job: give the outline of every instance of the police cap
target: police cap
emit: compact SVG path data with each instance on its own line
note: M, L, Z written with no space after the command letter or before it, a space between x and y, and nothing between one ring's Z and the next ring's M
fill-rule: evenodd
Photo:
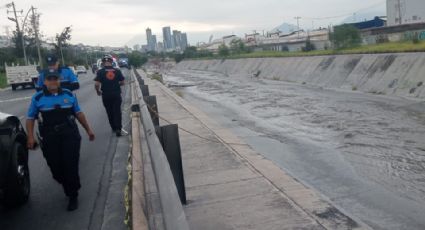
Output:
M58 59L58 57L54 54L48 54L46 57L46 61L48 65L53 65L57 63Z
M57 71L53 69L48 69L46 76L46 78L47 80L52 79L59 79L60 75L61 74Z

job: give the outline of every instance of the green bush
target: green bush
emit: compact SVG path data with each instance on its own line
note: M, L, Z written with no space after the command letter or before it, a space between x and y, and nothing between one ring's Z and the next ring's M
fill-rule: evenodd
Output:
M305 47L302 47L302 51L307 52L311 51L316 50L316 49L315 45L311 42L310 38L308 37L306 41Z
M158 73L155 73L151 75L150 78L154 80L156 80L162 83L163 84L164 84L162 75Z
M330 34L330 38L333 44L336 49L349 48L356 47L360 45L361 43L361 38L360 31L355 27L351 25L347 24L342 24L344 25L336 26L334 27L334 31Z
M228 47L224 44L223 44L219 46L219 56L224 57L226 57L230 55L230 51Z
M130 65L135 67L138 68L145 64L148 60L149 59L140 52L138 51L134 51L128 55Z
M5 88L7 85L7 81L5 73L0 72L0 88Z

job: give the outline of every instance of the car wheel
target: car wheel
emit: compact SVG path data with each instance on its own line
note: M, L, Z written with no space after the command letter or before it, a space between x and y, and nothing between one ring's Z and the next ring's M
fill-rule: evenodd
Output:
M26 148L22 144L18 142L14 144L13 149L11 160L9 166L8 175L5 189L4 190L4 197L3 204L9 207L13 207L25 204L28 200L30 192L30 178L28 164L28 152Z
M15 91L17 87L16 85L12 84L11 87L13 91Z

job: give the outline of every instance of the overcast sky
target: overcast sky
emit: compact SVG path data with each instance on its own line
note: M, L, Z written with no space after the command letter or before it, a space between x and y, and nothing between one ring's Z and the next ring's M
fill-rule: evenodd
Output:
M41 14L41 31L48 37L52 37L66 26L73 25L72 43L83 43L91 45L99 45L120 46L129 43L129 45L146 43L144 36L146 27L150 27L162 39L162 27L167 26L187 32L191 45L199 41L207 41L212 34L215 38L232 33L240 35L254 31L270 30L283 23L297 24L294 17L298 16L302 17L300 23L302 27L308 29L312 27L326 26L330 24L337 24L354 13L360 15L365 12L377 12L385 15L385 0L209 0L148 0L74 0L70 1L52 0L15 0L17 9L27 11L33 4ZM13 23L7 20L6 9L2 6L9 2L1 0L0 16L1 34L5 33L4 25L14 27ZM335 17L330 19L318 19L316 18Z

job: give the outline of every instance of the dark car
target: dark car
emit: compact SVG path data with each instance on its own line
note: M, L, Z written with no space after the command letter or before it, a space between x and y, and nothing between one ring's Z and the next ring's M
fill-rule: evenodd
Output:
M28 150L26 146L27 136L23 127L19 119L15 116L3 113L0 112L0 202L4 205L10 207L21 205L27 202L30 194L30 179L28 163Z
M127 60L119 60L118 63L119 67L122 68L129 68L129 65Z
M96 63L92 65L92 73L95 74L99 68L99 67Z

